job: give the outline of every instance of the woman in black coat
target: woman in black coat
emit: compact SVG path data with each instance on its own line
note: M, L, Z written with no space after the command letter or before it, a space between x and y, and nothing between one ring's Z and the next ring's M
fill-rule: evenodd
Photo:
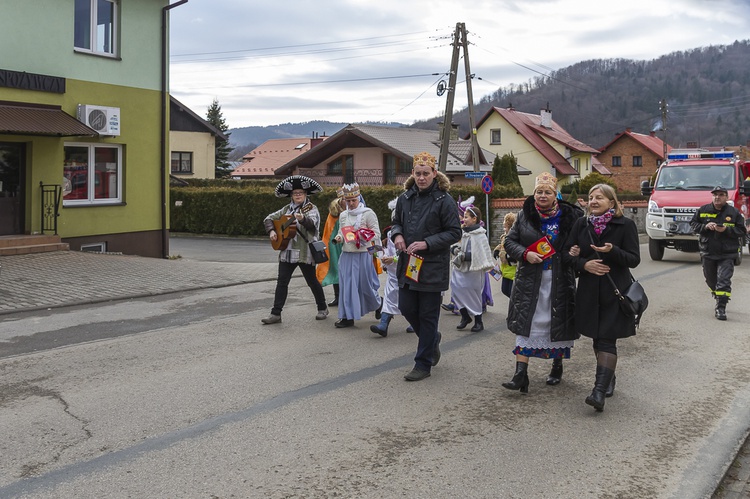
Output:
M578 333L593 339L593 346L597 361L595 388L585 402L599 411L603 410L605 399L613 394L615 386L615 369L617 361L616 340L635 335L635 319L621 311L612 283L605 275L610 276L620 291L624 292L632 281L630 270L640 264L640 249L637 228L633 221L624 216L613 188L606 184L597 184L590 189L587 216L576 222L565 246L564 258L574 266L579 275L576 297L575 326Z
M527 199L505 240L505 247L508 257L519 262L511 294L507 322L508 329L516 335L516 344L513 352L516 358L516 370L512 379L501 386L527 394L529 382L527 370L530 357L546 359L553 359L553 365L546 382L551 386L560 383L563 369L562 358L570 358L570 351L577 336L573 323L575 288L575 275L573 269L562 261L562 253L565 242L576 220L582 216L582 210L576 206L557 199L556 179L548 173L544 173L535 180L534 194ZM547 238L554 252L534 245L543 237Z

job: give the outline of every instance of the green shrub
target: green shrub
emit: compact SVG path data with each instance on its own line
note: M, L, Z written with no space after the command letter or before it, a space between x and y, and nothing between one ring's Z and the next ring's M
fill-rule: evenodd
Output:
M279 181L261 181L207 180L192 179L189 187L171 187L170 192L170 230L176 232L252 236L266 236L263 221L267 215L281 208L289 202L289 198L277 198L273 192ZM375 211L382 229L391 224L391 211L387 206L390 201L403 193L403 186L399 185L378 187L362 187L361 191L366 205ZM459 186L454 184L449 191L455 201L460 195L463 200L475 195L475 205L481 208L484 220L488 219L485 207L485 196L480 186ZM327 188L322 192L310 198L321 213L321 229L327 217L329 204L336 196L336 188ZM516 185L496 186L489 198L510 197L523 197L522 189Z

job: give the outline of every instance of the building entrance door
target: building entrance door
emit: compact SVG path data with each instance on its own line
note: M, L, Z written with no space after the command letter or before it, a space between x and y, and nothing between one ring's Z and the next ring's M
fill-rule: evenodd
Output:
M26 144L22 143L8 142L0 142L0 235L22 234L24 230L24 192Z

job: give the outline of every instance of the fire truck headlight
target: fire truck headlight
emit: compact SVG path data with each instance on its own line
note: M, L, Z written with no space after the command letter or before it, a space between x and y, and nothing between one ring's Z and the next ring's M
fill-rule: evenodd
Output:
M648 212L651 213L661 213L662 211L656 202L652 200L649 200L648 207Z

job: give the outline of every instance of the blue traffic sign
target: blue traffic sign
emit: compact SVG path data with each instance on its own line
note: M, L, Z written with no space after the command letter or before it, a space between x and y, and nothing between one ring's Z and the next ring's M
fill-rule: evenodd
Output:
M465 178L470 179L476 179L483 178L486 174L483 172L475 172L471 171L473 172L465 172Z
M485 194L490 194L492 191L494 187L494 182L491 176L487 175L482 178L481 185L482 189Z

